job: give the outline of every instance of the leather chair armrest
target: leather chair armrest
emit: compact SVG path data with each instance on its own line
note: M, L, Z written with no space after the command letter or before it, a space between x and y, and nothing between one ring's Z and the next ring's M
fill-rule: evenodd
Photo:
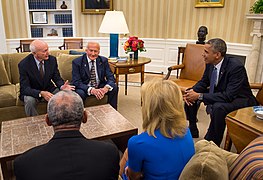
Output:
M168 72L166 76L165 75L164 80L170 79L169 78L172 70L184 69L182 68L184 68L184 64L179 64L181 65L176 65L168 67Z
M262 85L262 83L250 83L250 88L253 89L261 89Z

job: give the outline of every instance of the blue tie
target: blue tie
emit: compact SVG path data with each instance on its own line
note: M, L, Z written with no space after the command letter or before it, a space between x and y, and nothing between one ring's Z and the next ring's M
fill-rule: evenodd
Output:
M215 85L216 87L217 75L217 69L215 66L214 68L211 75L210 84L209 93L213 93L214 91ZM207 105L206 110L207 114L211 114L212 110L212 105Z

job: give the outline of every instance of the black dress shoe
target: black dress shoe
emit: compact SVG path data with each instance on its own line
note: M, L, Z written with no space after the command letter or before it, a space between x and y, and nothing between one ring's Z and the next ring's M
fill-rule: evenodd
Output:
M190 131L193 138L199 138L199 130L197 129L191 129L190 127Z

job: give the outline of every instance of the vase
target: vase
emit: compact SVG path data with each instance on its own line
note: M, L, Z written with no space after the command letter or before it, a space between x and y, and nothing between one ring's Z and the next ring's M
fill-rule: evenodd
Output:
M138 50L136 51L134 51L134 59L137 60L138 58Z
M66 6L65 1L63 1L61 6L59 7L62 9L67 9L67 4Z

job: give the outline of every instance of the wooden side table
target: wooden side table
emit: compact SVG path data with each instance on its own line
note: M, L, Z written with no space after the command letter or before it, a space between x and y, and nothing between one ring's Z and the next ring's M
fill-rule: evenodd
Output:
M230 151L232 143L234 144L237 150L237 153L239 153L252 141L257 137L263 134L263 120L258 119L253 111L253 107L247 107L234 111L227 115L226 119L227 131L226 139L224 149Z
M144 82L144 65L151 62L151 59L149 58L143 57L139 57L138 60L128 60L124 62L108 62L115 68L115 72L114 72L116 79L116 83L118 87L119 79L119 75L124 74L125 76L125 95L127 95L127 78L128 74L141 73L141 86Z

